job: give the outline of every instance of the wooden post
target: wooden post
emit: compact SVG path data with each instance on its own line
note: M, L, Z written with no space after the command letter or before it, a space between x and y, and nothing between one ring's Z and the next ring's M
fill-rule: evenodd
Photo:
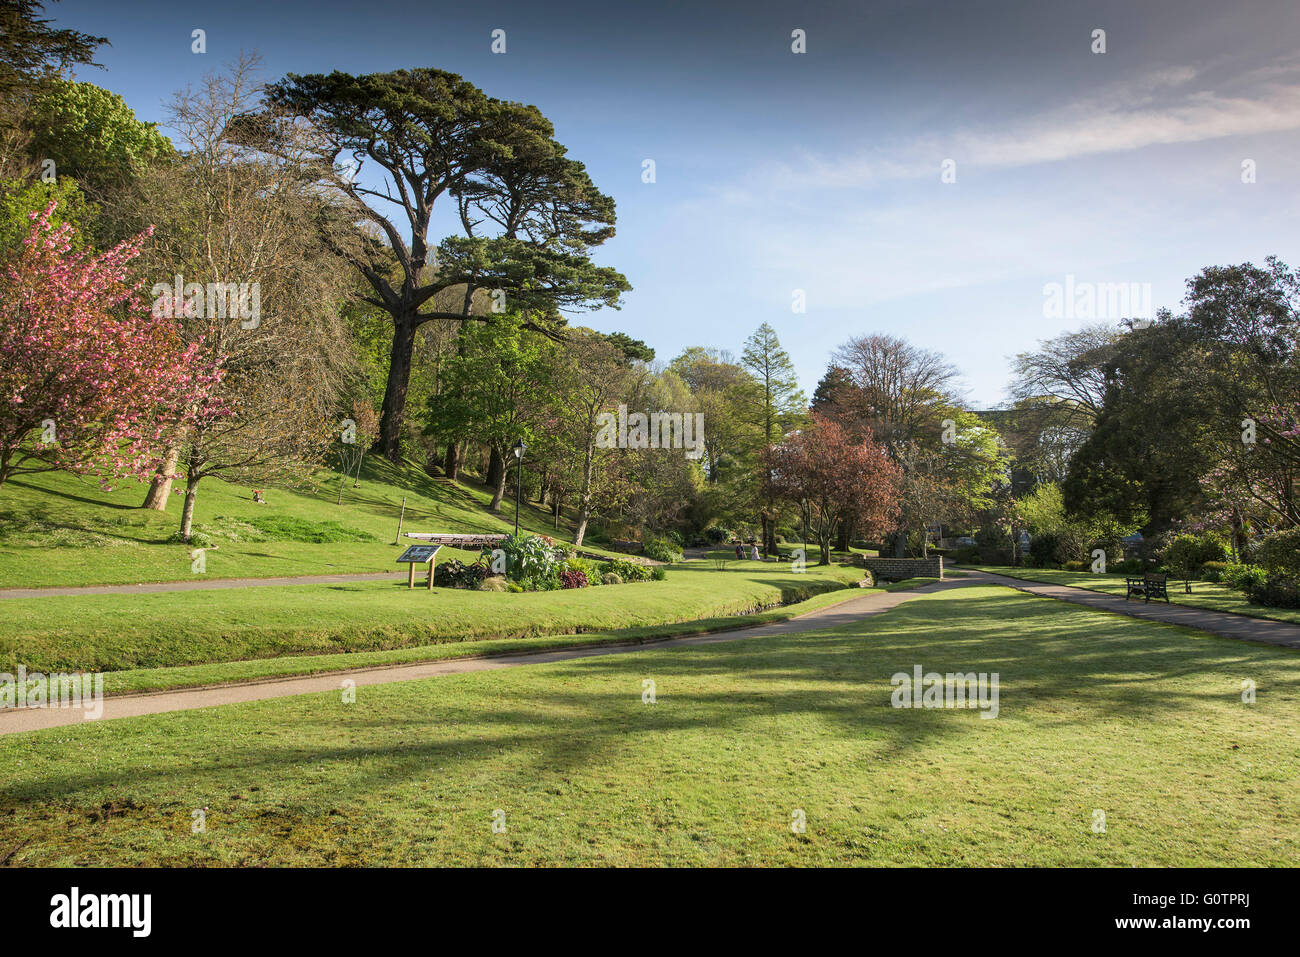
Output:
M436 550L434 554L430 559L429 566L428 589L431 593L434 587L434 574L436 563Z
M408 562L408 588L414 588L415 570L415 562Z
M394 544L400 544L400 539L402 527L404 519L404 513L406 501L406 496L404 496L402 501L401 510L399 517L399 524Z

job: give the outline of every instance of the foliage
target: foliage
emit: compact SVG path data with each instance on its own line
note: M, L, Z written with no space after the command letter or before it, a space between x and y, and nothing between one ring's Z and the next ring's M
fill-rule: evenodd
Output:
M505 570L507 578L529 590L549 590L559 586L559 573L561 565L565 560L565 551L545 536L522 534L508 535L498 546L505 554ZM480 560L490 562L492 549L485 549Z
M605 585L616 585L624 583L624 579L616 572L606 572L602 577L602 583Z
M560 569L558 574L562 589L571 589L588 587L589 582L586 573L582 569L566 567Z
M839 526L849 522L864 535L875 536L890 529L899 513L898 499L901 471L888 457L884 449L867 439L855 443L838 422L814 415L811 424L771 451L767 468L778 496L808 507L820 549L820 564L828 564L832 537Z
M1257 546L1253 554L1257 563L1266 569L1270 575L1300 581L1300 526L1283 531L1275 532L1265 536Z
M1212 532L1205 532L1200 534L1180 534L1174 537L1165 548L1162 558L1165 564L1170 568L1189 575L1195 575L1206 562L1223 562L1228 556L1227 542L1219 535Z
M639 582L652 580L653 575L651 566L623 559L613 559L607 565L608 570L619 578L623 582Z
M673 542L666 538L652 538L644 542L643 553L646 558L671 564L682 561L683 556L681 549Z
M121 96L90 83L54 78L35 98L32 105L32 121L36 132L31 145L34 155L55 160L58 177L71 176L85 185L99 189L117 184L133 176L144 167L173 156L175 152L169 140L159 132L156 123L140 122Z
M1200 573L1202 580L1216 583L1225 581L1229 571L1233 568L1233 564L1229 562L1219 561L1208 561L1201 566Z
M61 468L80 473L100 469L108 474L147 477L159 466L165 432L195 422L195 408L221 383L221 372L205 364L195 343L187 347L179 341L177 322L151 315L127 280L127 267L139 254L144 235L96 256L71 252L72 225L53 226L51 205L34 219L19 256L0 278L0 484L15 474Z
M451 559L435 565L434 578L434 586L468 589L477 589L488 578L489 568L481 562L464 563L456 559Z

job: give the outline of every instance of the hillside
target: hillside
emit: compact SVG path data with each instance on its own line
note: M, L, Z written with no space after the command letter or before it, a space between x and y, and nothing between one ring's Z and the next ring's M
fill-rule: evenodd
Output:
M253 502L251 489L209 478L201 484L195 508L195 545L205 547L206 577L213 578L385 572L397 570L395 539L403 496L407 500L403 531L512 532L514 502L503 503L500 515L488 512L489 492L476 483L433 478L409 462L398 467L377 456L367 456L358 489L348 479L341 504L336 504L341 477L335 470L323 470L303 489L265 489L266 505ZM184 580L193 577L191 547L175 540L184 494L174 491L165 514L139 508L145 487L129 480L105 492L95 481L60 472L13 478L0 489L0 588L112 584ZM573 528L563 517L555 530L550 513L526 504L520 515L521 528L571 541Z

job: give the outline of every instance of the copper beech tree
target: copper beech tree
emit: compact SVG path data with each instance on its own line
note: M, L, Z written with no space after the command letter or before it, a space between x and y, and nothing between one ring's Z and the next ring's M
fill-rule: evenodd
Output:
M807 508L814 534L820 548L820 565L829 565L830 546L836 530L842 523L849 522L864 536L880 537L894 529L900 513L901 470L883 449L869 439L855 441L843 427L834 421L815 415L808 427L790 435L770 451L767 466L776 496Z

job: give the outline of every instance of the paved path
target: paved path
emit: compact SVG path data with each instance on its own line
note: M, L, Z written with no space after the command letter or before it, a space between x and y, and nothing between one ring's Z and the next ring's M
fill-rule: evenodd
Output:
M916 596L970 584L972 579L958 579L893 593L875 592L780 622L705 635L622 644L612 642L522 654L469 658L332 672L321 675L272 679L210 688L105 697L102 720L186 710L318 692L340 691L343 678L350 678L358 686L423 679L436 676L515 667L634 652L651 648L676 648L833 628L888 611ZM84 712L78 708L0 710L0 735L84 722Z
M207 579L197 578L193 580L153 583L60 587L0 589L0 599L35 598L55 596L122 594L137 594L295 585L327 584L391 579L395 581L406 579L407 570L399 569L391 572L264 578ZM422 578L417 570L417 585L427 577Z
M1008 586L1029 593L1142 619L1187 626L1224 637L1247 640L1300 649L1300 626L1283 622L1203 609L1185 605L1153 601L1149 603L1134 599L1129 600L1079 587L1022 580L993 573L963 569L972 580Z

